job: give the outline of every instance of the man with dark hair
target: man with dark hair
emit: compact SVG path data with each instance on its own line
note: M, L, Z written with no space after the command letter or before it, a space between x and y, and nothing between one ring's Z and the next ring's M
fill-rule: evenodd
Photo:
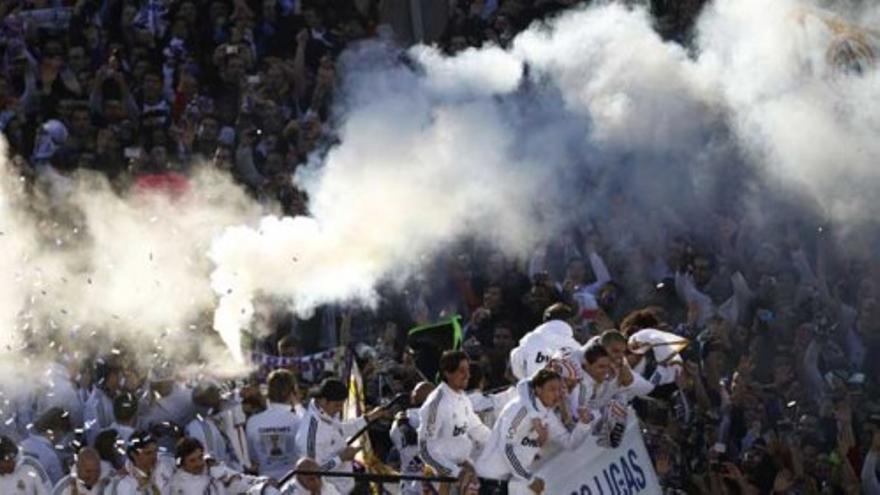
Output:
M348 387L340 380L333 378L323 380L314 398L310 401L300 429L296 437L296 444L299 451L306 456L317 461L322 471L352 472L351 461L359 449L347 444L350 437L365 427L370 422L388 415L387 409L379 408L373 409L361 417L346 421L342 421L342 412L345 402L349 395ZM349 494L354 489L354 481L350 478L328 478L327 483L332 484L340 493Z
M50 489L47 477L41 466L32 460L28 462L24 459L19 460L18 447L13 440L6 436L0 436L0 493L7 494L24 493L38 495L47 495Z
M175 458L177 469L170 481L170 493L178 494L222 495L226 492L225 488L219 481L212 478L208 472L205 460L205 453L201 442L193 438L185 437L179 441L176 447Z
M129 392L123 392L113 399L113 408L115 420L108 429L116 430L119 439L123 441L127 442L131 435L135 430L137 420L138 404L138 400L134 395Z
M620 326L621 332L627 337L640 330L647 328L659 328L662 322L657 316L656 311L650 308L646 308L630 312L624 317Z
M297 432L302 417L294 411L295 395L295 379L292 373L286 370L275 370L268 376L268 401L266 410L250 417L247 422L246 431L251 460L255 464L260 475L280 480L289 470L301 453L297 450L296 441Z
M475 444L484 445L489 438L491 432L481 421L474 411L466 392L470 376L470 363L465 353L461 351L445 351L439 361L440 373L443 381L428 397L419 411L419 426L418 431L419 451L423 461L441 475L458 477L463 482L475 473L470 458Z
M37 460L49 477L49 486L54 486L64 475L63 465L56 446L62 443L62 438L72 430L69 421L69 414L64 410L58 407L53 407L41 414L34 423L30 435L21 442L22 456Z
M96 385L85 404L84 417L86 433L89 443L93 443L95 438L100 431L110 426L115 420L113 410L113 399L120 389L121 368L117 360L110 357L98 358L95 367L95 373Z
M124 473L113 480L108 488L107 495L123 495L147 493L165 493L171 478L174 468L166 463L159 460L157 439L145 430L136 430L131 436L127 445L127 461Z
M592 342L583 348L583 359L582 364L585 374L583 382L588 391L587 396L592 404L592 409L597 409L604 406L606 400L610 399L609 393L611 390L608 386L612 371L611 360L606 349L602 346L600 342Z
M654 388L652 384L640 375L632 372L626 357L628 349L628 340L622 333L616 330L607 330L597 338L608 354L612 368L614 382L619 394L625 394L623 400L628 401L633 397L648 395Z
M617 380L618 387L626 387L632 384L633 380L633 375L631 371L625 363L625 356L627 348L627 340L625 336L616 330L607 330L599 336L599 342L606 351L609 357L613 371L614 376Z
M270 495L277 494L277 484L267 478L251 476L230 468L207 455L201 442L193 437L184 437L179 440L175 446L175 462L177 469L169 481L170 493L174 495L180 494L215 495L253 493L259 493L263 495Z
M543 314L543 322L546 322L554 320L568 321L575 316L575 314L571 307L563 303L555 303L546 308Z
M220 416L222 412L222 402L220 388L214 384L205 384L195 388L192 393L192 399L197 408L197 413L195 417L186 427L186 434L190 437L199 441L202 445L206 454L211 456L215 460L239 471L242 467L222 420Z
M590 341L582 350L583 359L582 365L585 372L579 394L579 407L585 407L592 411L592 414L600 419L594 430L599 437L598 445L616 447L622 439L626 424L627 410L624 398L619 396L618 382L615 378L611 357L606 349L602 344L601 338Z
M580 444L589 433L590 413L587 408L578 409L577 421L571 430L567 429L555 411L566 400L566 392L559 374L555 371L545 368L537 372L530 380L521 382L517 387L518 397L504 409L492 432L489 442L478 460L477 471L480 476L487 479L483 484L492 484L490 480L508 482L507 493L529 495L543 493L545 481L535 476L530 468L544 449L548 440L566 449L572 449Z
M112 471L122 468L124 465L124 458L121 454L117 444L118 432L112 429L108 429L101 432L97 435L93 446L98 453L102 461L107 463L110 467ZM126 442L120 441L121 446Z

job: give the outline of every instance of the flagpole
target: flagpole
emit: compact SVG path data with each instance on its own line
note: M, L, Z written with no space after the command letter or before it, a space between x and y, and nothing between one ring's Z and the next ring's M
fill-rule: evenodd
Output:
M392 483L400 481L419 481L433 483L458 483L458 478L439 476L421 476L417 475L364 473L329 471L302 470L292 470L280 480L279 484L283 485L293 477L299 475L306 475L326 477L331 477L352 478L363 481L383 483Z
M367 422L367 424L355 433L347 440L346 444L351 445L373 425L382 420L380 417ZM408 398L406 394L397 394L389 403L382 407L382 409L391 409L399 405Z

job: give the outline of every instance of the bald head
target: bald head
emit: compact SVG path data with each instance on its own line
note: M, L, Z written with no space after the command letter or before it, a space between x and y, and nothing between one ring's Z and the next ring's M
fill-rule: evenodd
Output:
M296 479L300 485L310 491L317 491L321 490L322 484L321 478L316 475L297 474ZM299 459L295 466L295 470L300 471L316 471L320 470L320 465L313 459L306 457Z
M101 469L100 464L100 456L97 450L90 447L86 447L78 452L76 459L76 477L89 487L95 486L99 481Z
M417 384L414 388L411 394L410 401L412 407L417 407L422 405L427 398L429 394L433 391L435 387L431 382L424 381Z

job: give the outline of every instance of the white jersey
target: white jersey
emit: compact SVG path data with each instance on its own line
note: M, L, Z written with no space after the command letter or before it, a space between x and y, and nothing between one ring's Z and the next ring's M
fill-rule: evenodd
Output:
M269 479L265 477L259 477L245 474L224 464L221 463L211 466L208 471L211 478L225 488L225 493L232 495L248 494L261 495L270 495L277 492L276 488L265 486Z
M614 399L624 404L631 402L633 398L645 396L651 393L654 387L651 383L630 367L625 359L622 365L628 367L633 379L632 383L626 386L621 385L619 375L609 377L597 388L595 381L584 371L580 385L571 393L577 396L570 396L570 402L572 406L572 410L576 412L578 407L585 405L590 408L595 409L607 405L610 400ZM599 343L599 336L592 338L581 348L571 353L571 358L579 363L584 363L584 351L592 345ZM587 404L588 400L592 404Z
M111 430L115 430L117 433L117 439L123 441L127 444L131 436L135 430L132 426L122 425L114 421L109 427L101 431Z
M292 469L299 455L296 444L296 437L301 419L292 409L291 404L286 404L269 402L266 410L249 418L246 425L246 433L252 462L258 463L258 471L260 475L269 477L279 480Z
M152 393L149 394L146 401L139 405L139 426L144 429L148 429L153 425L166 422L170 422L182 427L190 422L195 412L195 407L191 397L193 392L187 388L175 385L172 391L167 396L159 397Z
M227 407L214 415L215 424L222 431L226 433L229 444L232 450L230 454L235 458L237 463L227 463L236 469L242 469L252 465L248 443L246 428L247 419L237 391L235 394ZM300 416L301 405L294 408L294 413Z
M294 478L283 485L280 491L280 495L312 495L313 492L305 488ZM323 481L320 492L320 495L341 495L334 485Z
M518 397L504 408L493 430L488 444L476 465L478 476L498 480L510 480L522 483L531 482L533 475L531 468L538 455L549 445L539 445L537 433L533 423L538 420L548 428L548 444L552 443L566 449L572 449L580 444L589 433L589 425L578 421L572 431L568 430L554 411L543 405L527 382L524 381L517 385Z
M126 462L126 474L115 477L109 481L103 495L169 495L170 481L175 471L174 460L168 456L160 455L153 471L148 477L130 462ZM142 486L140 480L146 481Z
M102 495L109 480L102 478L93 486L89 487L82 481L71 474L64 477L56 484L51 495Z
M223 425L220 418L216 416L202 416L199 415L186 426L186 435L196 439L203 445L205 454L217 461L225 464L234 469L241 469L241 465L238 460L237 456L229 438L223 429Z
M674 383L682 368L682 357L678 354L687 344L687 340L679 335L654 329L648 328L639 331L630 336L628 344L630 348L638 348L647 349L639 363L633 367L633 371L641 375L650 382L653 387ZM650 368L648 365L649 358L648 354L652 354L654 363Z
M27 463L19 462L14 471L7 475L0 475L0 492L4 495L48 495L50 491L49 487L43 483L40 473L31 464Z
M512 386L500 392L493 394L488 394L481 392L470 393L468 397L476 414L487 427L492 428L504 407L510 402L516 398L516 388Z
M20 443L22 457L35 459L42 467L48 477L49 485L51 488L65 475L61 461L53 445L49 439L41 435L32 434Z
M457 477L460 470L460 464L471 460L475 447L484 445L488 439L491 432L476 414L466 393L454 391L444 382L432 391L419 411L419 422L418 435L421 459L441 475Z
M70 424L74 427L78 427L83 424L85 406L79 388L70 377L70 371L64 366L58 363L50 363L45 375L46 393L37 398L37 415L53 407L60 407L69 413Z
M621 401L625 403L629 403L636 397L644 397L650 394L654 390L654 385L640 374L630 368L630 372L633 378L633 382L626 387L618 386L618 396ZM623 365L629 367L628 363Z
M573 337L573 331L570 325L560 320L552 320L537 327L520 339L519 346L513 349L510 354L510 364L513 375L519 380L531 378L537 371L544 368L554 354L560 351L577 349L580 345Z
M101 388L96 387L92 392L85 404L84 415L85 427L88 443L93 444L96 436L99 432L104 430L115 422L115 416L113 410L113 401Z
M312 399L309 404L304 418L296 438L296 445L302 455L312 458L319 464L322 471L352 472L352 465L350 461L344 461L338 456L347 446L347 439L367 425L366 419L362 417L347 421L342 421L336 417L331 417L324 413ZM354 487L354 480L350 478L337 477L324 479L326 484L333 484L340 493L350 493Z
M598 382L585 372L582 378L578 385L569 395L569 403L572 412L576 414L579 408L586 407L594 414L609 404L618 394L619 388L614 378L607 378L601 382Z
M406 411L406 419L395 420L390 430L390 438L399 455L400 461L400 472L405 475L413 475L422 476L424 465L419 455L419 451L417 431L419 423L418 408L413 408ZM421 482L417 481L400 481L400 491L402 495L422 495Z
M169 485L169 495L226 495L226 489L219 481L214 479L207 473L195 475L188 472L182 469L178 469L172 476Z

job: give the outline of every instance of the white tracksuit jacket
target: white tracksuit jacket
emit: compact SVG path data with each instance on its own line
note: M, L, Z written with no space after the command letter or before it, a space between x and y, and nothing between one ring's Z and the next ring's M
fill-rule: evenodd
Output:
M419 426L418 430L419 450L422 461L433 468L439 475L458 477L460 470L460 464L471 459L475 444L484 445L488 440L491 432L475 413L471 402L466 393L453 391L446 383L441 383L428 397L419 411Z
M367 421L362 417L347 421L342 421L337 417L331 417L324 413L313 400L310 402L296 437L296 444L301 454L317 461L322 470L349 472L353 471L351 461L342 461L339 455L347 446L346 442L348 438L367 425ZM339 492L343 494L351 493L355 484L353 478L334 478L326 477L323 482L334 485Z
M278 493L278 489L272 486L266 485L270 478L249 475L226 465L222 463L219 463L210 467L208 471L210 476L218 486L224 487L226 495L240 495L244 494L271 495Z
M533 480L532 465L545 446L538 446L538 435L534 428L533 422L537 420L546 425L548 432L548 443L553 443L565 449L572 449L578 446L589 433L590 425L578 421L572 431L568 431L555 411L544 406L526 381L517 385L519 396L504 408L493 430L488 444L476 464L477 472L480 477L499 480L511 480L508 488L510 495L531 493L528 486Z
M674 383L682 368L682 359L678 352L677 346L667 344L683 342L684 338L675 334L655 329L647 328L634 333L629 339L629 345L640 344L658 345L646 352L653 352L657 365L651 376L645 376L647 359L643 358L633 369L633 372L643 376L648 380L653 387Z
M115 420L113 409L113 401L101 388L96 387L89 396L85 404L83 416L86 433L89 444L93 444L96 436L101 431L109 427Z
M43 411L55 406L60 407L68 411L71 425L78 427L83 424L84 406L80 389L73 381L67 368L59 363L50 363L44 378L47 386L46 393L41 396L37 397L37 411Z
M223 428L222 422L218 416L201 416L199 415L186 426L186 435L200 441L204 447L205 454L210 456L217 461L225 464L234 469L241 470L241 465L238 460L233 447L230 443L227 434L220 428Z
M510 364L513 375L519 380L531 378L537 371L545 367L553 355L562 350L575 350L581 346L573 337L573 331L570 325L560 320L552 320L537 327L522 338L519 342L519 346L513 349L510 354Z
M95 485L89 488L82 481L77 479L72 473L61 479L52 491L52 495L74 495L74 483L76 486L76 495L102 495L108 482L107 478L100 478Z
M294 478L283 485L280 491L280 495L310 495L313 493L305 488ZM331 484L326 482L326 478L321 486L320 495L340 495L340 492Z
M424 465L419 455L417 432L419 421L417 408L413 408L406 411L407 421L395 420L390 430L389 435L393 445L398 451L400 459L400 473L407 475L423 475ZM417 481L400 481L400 494L405 495L422 495L421 482Z
M43 483L40 472L29 462L23 462L19 458L19 462L14 471L7 475L0 475L0 492L4 495L47 495L50 493L48 487ZM33 458L29 461L33 462Z
M624 360L623 365L629 368L634 381L627 386L620 385L618 376L613 376L604 381L597 390L595 381L585 371L581 386L577 391L590 399L591 403L588 407L592 409L598 409L608 404L612 398L621 403L628 404L633 398L647 396L653 391L654 387L648 380L643 377ZM599 342L599 337L595 336L579 349L571 353L571 358L580 363L584 363L584 351L589 347ZM574 404L584 403L580 394L579 401L573 404L574 410L579 406Z
M292 469L302 452L297 449L296 438L302 419L299 415L294 412L290 404L286 404L269 402L266 410L249 418L246 425L246 434L251 460L258 463L259 474L279 480Z
M192 474L182 469L178 469L171 477L169 495L226 495L227 491L220 481L216 480L207 473L197 474L199 475Z
M517 397L516 387L512 386L500 392L493 394L485 394L481 392L473 392L468 395L475 412L487 427L492 428L498 417L505 406Z
M65 474L61 461L51 441L44 436L36 434L31 434L20 443L22 457L30 457L37 460L43 468L49 480L49 487L53 487Z
M125 466L127 474L111 478L104 491L104 495L169 495L170 482L175 470L175 460L169 456L160 454L152 473L149 477L149 483L143 487L139 486L138 478L145 479L144 473L133 465L129 460Z

